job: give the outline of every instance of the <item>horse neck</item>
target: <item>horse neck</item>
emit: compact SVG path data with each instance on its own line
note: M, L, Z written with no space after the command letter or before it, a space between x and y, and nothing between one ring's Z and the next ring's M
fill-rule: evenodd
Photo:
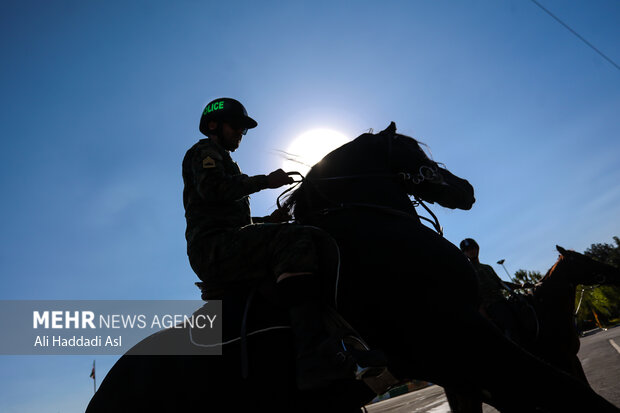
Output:
M540 286L534 292L535 297L544 303L546 310L567 316L570 315L571 323L575 308L575 302L576 286L570 277L570 269L568 264L563 259L559 259L554 266L550 269L541 282Z
M405 212L416 213L409 198L400 185L392 180L384 178L372 179L361 181L342 182L338 189L336 186L331 193L338 201L336 202L347 204L364 204L375 205L394 209Z
M580 346L579 338L574 321L576 285L571 279L568 264L560 259L548 272L534 292L534 296L538 304L536 306L540 324L540 338L538 342L539 350L543 357L563 358L576 356Z
M417 216L415 208L400 184L386 173L374 172L366 178L358 178L353 174L342 172L342 174L331 174L325 177L318 175L309 178L309 182L305 183L304 195L296 198L297 211L303 210L305 215L311 215L319 211L344 207L376 207L385 208ZM341 177L341 179L331 179Z

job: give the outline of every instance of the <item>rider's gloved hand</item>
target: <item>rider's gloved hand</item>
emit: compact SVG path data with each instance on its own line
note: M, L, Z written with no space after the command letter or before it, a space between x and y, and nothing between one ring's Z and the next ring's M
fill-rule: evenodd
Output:
M294 182L293 178L288 175L281 169L272 172L267 176L267 180L268 188L278 188L284 185L290 184Z

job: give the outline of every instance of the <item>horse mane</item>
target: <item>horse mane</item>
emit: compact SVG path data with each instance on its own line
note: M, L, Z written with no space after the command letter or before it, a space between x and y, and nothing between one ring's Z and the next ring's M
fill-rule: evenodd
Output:
M560 262L562 262L565 258L564 256L560 254L559 258L557 260L553 265L546 273L544 277L538 282L541 283L545 281L551 277L555 272Z
M311 190L312 186L308 184L308 179L312 180L312 176L316 174L316 167L322 160L332 154L340 151L343 146L354 144L360 138L364 136L376 136L379 134L371 134L372 130L361 135L349 142L333 150L327 154L315 165L311 165L309 170L301 183L287 194L283 196L284 201L281 206L293 216L297 216L296 212L304 205L305 206L304 202L306 199L305 195L307 191Z
M301 200L306 190L305 180L294 190L290 192L284 196L284 201L281 207L288 211L290 215L295 216L295 211Z

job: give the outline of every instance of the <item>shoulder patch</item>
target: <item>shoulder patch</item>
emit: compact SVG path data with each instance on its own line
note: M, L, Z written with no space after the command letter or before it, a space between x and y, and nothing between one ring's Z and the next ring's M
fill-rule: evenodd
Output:
M210 156L207 156L202 162L202 166L204 169L215 168L216 166L215 160Z
M211 147L207 147L202 149L200 153L203 155L201 156L206 156L210 157L214 160L218 161L222 161L223 159L222 155L215 148Z

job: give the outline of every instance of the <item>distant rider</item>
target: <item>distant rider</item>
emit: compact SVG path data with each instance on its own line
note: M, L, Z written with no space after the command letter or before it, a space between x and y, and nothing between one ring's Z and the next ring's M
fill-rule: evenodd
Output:
M516 333L513 320L514 316L509 304L503 293L522 287L521 285L501 280L492 267L479 261L479 246L475 240L471 238L466 238L460 242L460 248L470 261L474 268L478 279L479 295L481 299L480 310L481 314L492 321L496 325L509 337Z

